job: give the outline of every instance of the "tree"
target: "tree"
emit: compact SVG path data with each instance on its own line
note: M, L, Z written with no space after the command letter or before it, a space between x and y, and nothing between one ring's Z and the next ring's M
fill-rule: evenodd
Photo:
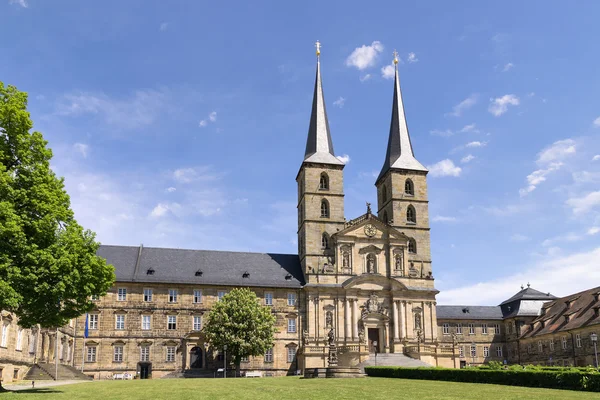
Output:
M274 343L275 323L275 318L272 314L270 308L259 304L259 300L254 292L246 288L236 288L227 293L221 300L217 302L207 316L203 329L206 339L213 348L220 350L227 346L227 353L232 356L236 369L239 376L241 358L246 357L264 355L268 349L272 348Z
M33 124L27 111L27 94L0 82L0 308L14 313L19 317L20 325L27 327L38 323L44 327L63 326L67 321L92 309L91 295L104 295L115 279L114 268L96 254L99 245L93 232L84 229L76 222L62 178L58 178L50 168L52 153L40 132L31 132Z

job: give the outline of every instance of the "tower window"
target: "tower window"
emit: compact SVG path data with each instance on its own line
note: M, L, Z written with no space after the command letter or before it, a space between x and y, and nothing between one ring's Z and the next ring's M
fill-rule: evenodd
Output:
M413 182L409 179L408 178L405 182L405 194L410 195L414 195L414 187Z
M323 233L322 238L322 248L325 249L329 249L329 239L327 233Z
M386 202L387 200L387 186L384 184L381 189L381 198L382 204Z
M319 189L322 190L329 190L329 181L328 176L324 171L322 174L321 172L320 178Z
M416 223L416 212L413 206L411 205L409 205L407 209L406 218L407 218L407 222L412 223Z
M387 211L384 211L383 215L383 219L384 223L388 224L389 220L388 218L388 214Z
M323 199L321 203L321 217L328 218L329 216L329 205L327 201L328 200Z
M408 244L408 252L414 254L418 253L417 252L417 248L415 239L410 238Z

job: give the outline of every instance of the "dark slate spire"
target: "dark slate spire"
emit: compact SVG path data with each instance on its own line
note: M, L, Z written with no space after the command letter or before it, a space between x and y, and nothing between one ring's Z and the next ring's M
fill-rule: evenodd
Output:
M386 155L382 169L377 180L378 180L390 169L402 169L428 172L428 171L414 156L409 133L405 116L397 66L398 60L396 51L394 53L395 75L392 116L390 130Z
M320 68L320 43L317 41L316 45L317 49L317 67L311 115L305 154L304 162L311 162L340 165L344 165L341 161L336 158L334 153L327 116L322 86Z

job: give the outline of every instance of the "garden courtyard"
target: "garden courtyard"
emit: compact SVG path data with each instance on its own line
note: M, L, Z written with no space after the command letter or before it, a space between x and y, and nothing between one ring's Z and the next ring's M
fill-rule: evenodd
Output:
M600 399L600 393L581 392L493 385L432 381L410 380L387 378L341 379L303 379L295 377L279 378L191 379L116 381L99 381L24 390L0 394L2 400L16 399L23 400L40 398L40 394L49 399L155 399L259 399L263 400L272 399L362 399L376 400L381 399L458 399L515 400L540 399L573 400L584 399L589 400Z

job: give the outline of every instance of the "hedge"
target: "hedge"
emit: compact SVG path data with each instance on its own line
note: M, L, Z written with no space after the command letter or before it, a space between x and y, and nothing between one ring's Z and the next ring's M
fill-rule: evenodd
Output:
M365 372L372 377L382 377L411 379L434 380L475 383L483 383L518 386L559 389L600 392L600 374L593 372L561 371L501 370L461 369L439 368L412 368L396 367L370 366L365 368Z

